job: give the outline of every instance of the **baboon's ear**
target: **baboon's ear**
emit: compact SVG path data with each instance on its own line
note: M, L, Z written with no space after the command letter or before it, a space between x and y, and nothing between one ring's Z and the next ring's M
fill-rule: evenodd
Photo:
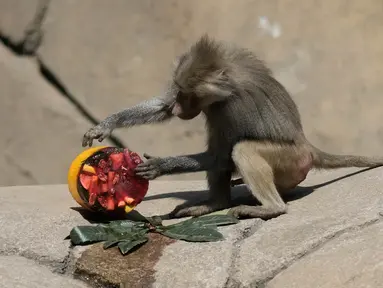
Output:
M229 84L228 77L225 70L221 69L216 71L208 76L196 89L197 95L201 97L204 105L209 105L215 102L223 101L232 94L232 90Z

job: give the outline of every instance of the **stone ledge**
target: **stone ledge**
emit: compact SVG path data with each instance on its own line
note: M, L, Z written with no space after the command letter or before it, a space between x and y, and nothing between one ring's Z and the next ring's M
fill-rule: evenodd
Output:
M71 197L65 185L0 187L0 228L2 232L0 239L0 255L21 256L46 267L51 271L73 277L73 271L95 287L117 287L121 283L130 288L133 283L141 283L149 287L247 287L257 284L265 284L271 287L284 287L287 282L289 287L315 287L319 276L300 280L301 275L316 274L317 268L323 266L318 273L324 278L328 279L326 287L354 287L352 283L379 283L382 259L378 252L379 245L368 245L362 240L372 241L377 233L381 233L381 214L383 210L382 167L348 177L320 187L315 185L346 175L356 169L343 169L330 172L312 173L306 181L286 199L289 205L289 213L265 222L258 219L243 220L237 225L219 228L225 237L225 241L212 243L193 243L153 238L150 245L127 256L121 256L115 249L101 250L98 244L73 250L65 238L73 226L89 223L74 207L79 207ZM206 197L206 183L202 181L157 181L152 181L147 196L137 210L147 216L166 213L182 202ZM245 187L237 187L232 190L235 195L247 196ZM348 265L353 265L358 258L358 269L347 269ZM332 253L331 264L326 257ZM241 196L237 201L246 201ZM344 257L351 260L344 262Z

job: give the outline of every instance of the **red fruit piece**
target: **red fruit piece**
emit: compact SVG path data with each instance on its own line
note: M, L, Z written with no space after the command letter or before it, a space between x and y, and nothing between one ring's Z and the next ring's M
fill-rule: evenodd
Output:
M79 178L80 180L80 182L82 186L83 187L87 190L89 189L92 177L92 176L82 173L81 173Z
M103 193L105 193L109 191L108 183L104 182L102 183L101 184L100 191Z
M125 202L124 199L126 195L125 194L121 186L121 184L119 184L115 186L115 196L114 196L116 200L116 202L120 205L121 202Z
M96 176L91 176L91 180L88 191L90 195L91 194L95 194L98 195L100 193L99 188L98 181L98 177Z
M102 171L104 170L98 167L96 169L96 174L99 179L100 180L104 182L108 181L107 180L107 175Z
M97 196L100 192L100 188L98 182L98 177L96 176L91 176L91 178L89 188L88 190L89 194L89 201L88 201L91 206L95 204L95 199L96 201Z
M107 197L103 195L99 195L97 199L99 203L103 208L107 209L108 205L107 204Z
M91 206L92 206L94 205L97 198L97 194L90 194L89 197L89 201L88 201Z
M107 167L103 168L103 173L107 174L111 169L111 166L105 166Z
M115 201L113 197L111 196L107 196L106 200L107 204L105 205L107 205L106 209L109 210L114 210L115 208Z
M116 174L113 180L113 185L115 185L120 182L120 178L121 178L119 174Z
M135 201L135 199L128 196L127 195L124 199L124 200L128 205L132 205Z
M131 151L130 153L129 149L125 148L123 153L125 161L127 165L127 168L129 168L129 170L134 170L134 168L138 165L136 164L135 164L131 156Z
M112 170L116 171L122 167L124 161L124 157L123 153L114 153L109 156L112 162Z
M113 188L114 184L113 182L115 177L115 172L111 171L109 171L108 174L108 181L107 179L108 190L111 190Z
M143 161L136 152L130 152L130 155L133 161L136 165L136 166L141 163L143 163Z
M107 162L103 159L101 159L98 164L98 167L102 169L103 169L107 166Z

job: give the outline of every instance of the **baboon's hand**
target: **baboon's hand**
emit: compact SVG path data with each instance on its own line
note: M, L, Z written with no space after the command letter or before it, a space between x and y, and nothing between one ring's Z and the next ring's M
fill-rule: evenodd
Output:
M89 147L91 147L94 139L98 139L99 142L101 142L106 138L110 136L113 130L113 129L102 123L100 123L87 131L84 135L83 137L82 146L85 147L89 145Z
M162 158L156 157L151 156L145 153L142 155L148 160L144 162L139 164L135 169L136 175L137 175L144 178L148 180L152 180L162 175L163 175L164 167L166 161Z

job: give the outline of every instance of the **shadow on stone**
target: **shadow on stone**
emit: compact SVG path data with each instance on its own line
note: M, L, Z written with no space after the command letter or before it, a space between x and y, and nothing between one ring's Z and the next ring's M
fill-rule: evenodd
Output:
M193 205L208 198L208 190L193 190L191 191L186 191L172 192L148 196L143 199L143 201L147 201L159 199L172 198L177 198L185 200L184 205ZM375 168L366 168L334 179L323 183L305 187L298 186L286 195L283 195L283 199L286 203L300 199L309 195L319 188L332 184L336 182ZM91 223L104 223L109 221L126 219L131 220L138 220L135 210L128 214L121 213L119 214L114 213L112 214L97 213L89 211L81 207L72 207L70 208L80 213L82 217ZM245 205L260 205L259 201L252 196L246 185L243 184L232 187L232 193L233 197L232 202L232 206ZM161 218L159 219L166 220L170 219L170 214L165 214L161 215L156 215Z
M299 186L292 190L288 195L284 195L283 198L286 202L294 201L309 195L317 189L347 178L364 172L375 168L367 168L351 173L345 175L323 183L305 187ZM147 201L159 199L170 198L176 198L185 200L189 204L196 203L207 199L208 195L208 190L195 190L193 191L188 191L172 192L154 195L146 196L143 201ZM233 200L233 204L237 205L240 204L260 203L254 199L249 191L245 185L239 185L232 188Z
M142 219L143 215L139 214L136 210L133 210L127 214L125 214L125 212L116 213L110 212L108 214L99 212L100 213L90 211L82 207L73 207L69 208L79 213L82 217L88 221L93 224L106 223L115 220L123 220L142 221L147 222L147 220L146 219Z
M309 195L318 189L329 185L341 180L351 177L356 175L376 168L377 167L372 167L370 168L366 168L355 172L349 173L343 176L335 178L335 179L327 181L323 183L315 185L305 187L299 186L292 190L293 191L283 198L287 202L294 201Z
M117 214L108 214L93 212L81 207L73 207L69 208L79 213L85 219L91 223L106 223L113 220L120 220L125 219L127 218L123 216L125 215Z

